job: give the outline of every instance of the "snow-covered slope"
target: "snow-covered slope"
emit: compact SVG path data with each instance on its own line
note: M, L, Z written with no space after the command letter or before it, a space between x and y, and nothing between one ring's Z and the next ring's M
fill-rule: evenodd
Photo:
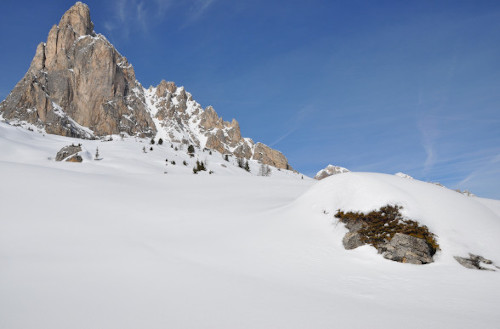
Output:
M318 212L326 212L330 214L335 214L337 210L366 212L377 209L388 204L403 206L402 212L404 216L417 221L426 226L436 235L441 248L437 255L437 263L457 265L452 256L466 256L470 253L482 255L493 258L500 265L500 240L497 236L500 232L500 217L492 205L500 204L500 201L488 201L484 202L479 198L466 196L451 190L425 182L411 179L403 179L393 175L370 173L347 173L329 177L316 184L296 202L302 207L306 206Z
M127 138L121 141L116 135L113 142L85 141L37 133L0 123L0 199L2 211L0 218L0 328L51 328L343 328L496 328L500 320L497 310L500 299L500 272L466 270L451 259L456 253L477 252L499 263L498 249L500 201L465 196L430 184L382 174L350 173L333 176L318 182L288 171L273 170L270 177L253 176L259 164L251 162L251 174L224 160L220 153L197 150L194 158L165 144L145 153L141 149L151 147L146 140ZM367 245L347 252L340 242L346 229L332 218L336 209L370 210L388 202L404 205L405 214L429 226L437 235L442 248L434 263L420 266L387 261ZM84 161L79 164L49 160L62 146L82 141ZM182 161L193 161L197 158L204 159L215 173L192 174L192 165L183 166ZM103 160L92 160L97 146Z
M0 122L0 160L5 161L72 171L109 174L123 173L172 174L193 175L193 168L197 161L204 162L208 170L198 174L207 176L211 170L214 175L239 176L257 176L262 164L256 160L248 160L250 172L238 167L238 159L234 156L229 155L226 162L224 155L214 150L196 148L193 157L188 154L186 144L166 141L161 145L156 144L150 144L150 139L132 138L122 138L118 136L109 136L113 141L101 140L85 140L54 135L46 134L42 132L25 130L25 129ZM76 166L69 163L54 161L56 153L63 147L70 144L82 144L83 151L80 155L84 157L84 162ZM271 177L277 177L309 180L309 178L293 171L269 167ZM102 159L98 161L93 161L97 148Z

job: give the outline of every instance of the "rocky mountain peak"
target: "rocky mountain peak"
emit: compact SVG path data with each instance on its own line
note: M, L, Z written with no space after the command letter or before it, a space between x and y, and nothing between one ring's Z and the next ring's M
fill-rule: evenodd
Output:
M172 94L176 91L177 87L175 83L173 82L168 82L164 80L162 80L158 86L156 88L156 96L159 97L165 97L168 90L168 93Z
M50 31L46 42L39 44L29 70L23 78L0 106L0 110L5 119L31 123L49 133L82 138L94 138L105 135L123 133L131 135L151 136L157 132L151 118L144 105L142 87L136 80L134 70L125 57L121 56L105 37L94 33L88 6L79 1L63 15L58 26L54 25Z
M5 119L15 123L24 122L34 125L48 133L81 138L95 138L115 134L145 137L154 137L216 150L223 154L231 154L237 157L256 160L278 168L291 169L286 158L283 154L260 143L255 144L250 138L242 138L239 123L234 119L229 123L219 117L213 107L209 106L204 110L182 86L163 80L155 87L145 89L136 79L133 67L103 35L95 33L88 6L78 1L62 17L59 24L52 27L45 42L39 44L29 70L14 89L0 105L0 113Z
M76 2L62 17L58 26L61 29L68 28L72 28L74 32L80 36L87 35L94 35L94 26L90 17L90 11L89 7L85 4L81 2Z

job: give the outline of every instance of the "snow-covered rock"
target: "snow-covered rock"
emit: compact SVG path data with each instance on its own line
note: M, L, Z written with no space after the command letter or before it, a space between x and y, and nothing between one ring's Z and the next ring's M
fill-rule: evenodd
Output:
M73 155L77 154L77 153L82 151L81 145L76 145L72 144L72 145L65 146L60 150L57 152L55 160L58 161L62 161L68 158Z
M329 164L327 167L321 170L315 175L314 179L321 180L327 177L338 174L350 172L348 169L342 167L336 166Z
M396 173L395 176L396 176L407 179L414 179L413 177L407 174L400 172Z

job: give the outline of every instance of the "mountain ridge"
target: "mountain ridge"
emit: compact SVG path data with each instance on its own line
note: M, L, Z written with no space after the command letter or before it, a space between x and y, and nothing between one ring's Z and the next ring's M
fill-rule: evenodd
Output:
M136 78L134 68L104 36L95 32L88 5L78 1L62 17L58 25L52 27L45 42L39 43L28 71L0 105L0 112L4 119L17 123L29 123L50 134L89 139L118 134L151 138L155 137L216 150L223 154L231 154L242 158L253 159L277 168L293 170L282 153L252 139L242 137L238 122L234 118L230 123L221 119L211 105L203 109L183 87L177 87L175 83L163 80L155 87L144 88Z

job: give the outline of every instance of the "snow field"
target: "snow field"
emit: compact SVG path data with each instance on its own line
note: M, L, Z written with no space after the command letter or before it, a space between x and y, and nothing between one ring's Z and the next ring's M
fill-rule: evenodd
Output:
M430 184L382 174L358 173L341 174L317 182L292 172L273 170L271 177L257 177L258 164L251 162L251 173L230 165L217 153L195 152L216 173L192 175L192 165L184 167L182 161L197 161L186 154L186 149L174 152L167 141L144 154L141 147L151 147L147 139L141 142L131 138L109 142L77 140L31 132L0 123L0 278L0 328L302 328L496 328L500 320L497 310L500 299L500 272L466 270L451 258L456 253L475 252L500 263L498 242L500 202L465 196ZM402 204L406 215L423 223L436 233L442 248L435 263L423 266L396 263L384 259L368 246L349 251L344 250L341 241L346 230L332 218L336 209L369 211L389 202ZM58 163L50 159L62 146L81 142L84 150L84 163ZM91 161L97 146L103 160ZM165 165L165 158L176 160L176 165Z

